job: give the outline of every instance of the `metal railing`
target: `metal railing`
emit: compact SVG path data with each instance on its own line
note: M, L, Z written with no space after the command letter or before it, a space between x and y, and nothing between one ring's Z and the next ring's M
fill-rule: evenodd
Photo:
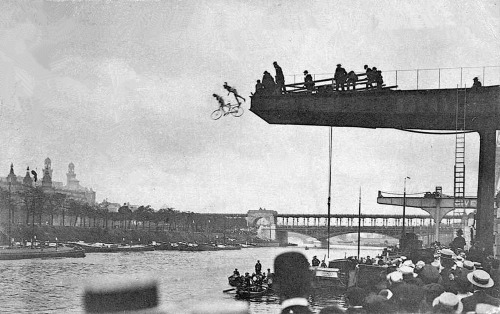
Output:
M385 85L390 86L398 86L399 90L439 89L464 87L471 87L473 83L473 78L478 77L483 86L500 85L500 66L483 66L479 67L436 68L417 69L385 70L381 69ZM294 75L285 75L285 84L296 84L304 81L304 76L299 73ZM333 79L334 73L326 73L312 74L314 81L329 79ZM357 72L357 74L364 74L364 72Z

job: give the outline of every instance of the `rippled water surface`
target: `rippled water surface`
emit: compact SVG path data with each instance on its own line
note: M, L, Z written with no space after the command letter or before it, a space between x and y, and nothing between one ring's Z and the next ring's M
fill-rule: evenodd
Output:
M121 275L131 279L147 276L153 276L159 281L161 304L174 304L184 307L190 307L195 302L213 302L218 300L235 301L234 294L221 292L229 287L226 279L236 267L242 272L253 272L256 259L260 260L264 270L272 268L274 259L279 254L286 251L301 251L310 261L315 254L321 259L327 254L327 249L279 248L250 248L233 251L186 252L174 251L162 251L131 253L92 253L83 258L41 259L10 261L0 261L0 313L84 313L82 300L85 284L90 281L102 280L104 274ZM275 313L279 311L279 302L275 296L267 296L258 301L251 301L249 305L252 313ZM312 305L315 310L334 303L343 303L341 295L317 295L312 300ZM356 254L356 247L337 246L330 249L330 259L339 258ZM365 247L362 251L362 255L377 255L381 249Z

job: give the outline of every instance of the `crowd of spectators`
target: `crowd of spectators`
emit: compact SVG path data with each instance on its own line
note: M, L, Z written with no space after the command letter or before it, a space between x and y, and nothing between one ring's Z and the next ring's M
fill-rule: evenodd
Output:
M413 252L411 256L399 256L391 258L386 256L368 257L360 258L352 257L358 268L364 267L380 270L379 276L364 286L356 285L348 288L345 294L346 308L338 306L329 306L322 309L320 313L427 313L500 313L500 260L482 255L479 262L474 254L476 248L471 248L473 260L469 258L467 250L434 247ZM275 263L275 281L280 299L293 301L282 302L282 313L312 313L306 300L311 290L310 278L305 275L309 269L309 263L301 253L291 252L277 256ZM476 243L475 247L482 247ZM300 274L300 268L304 274Z

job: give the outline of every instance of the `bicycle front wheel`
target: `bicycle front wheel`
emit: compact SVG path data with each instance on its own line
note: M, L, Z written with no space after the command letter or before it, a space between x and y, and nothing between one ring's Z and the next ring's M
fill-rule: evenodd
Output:
M236 117L240 117L243 113L244 112L243 108L239 107L236 107L232 109L231 114Z
M216 120L220 118L221 116L222 118L222 110L219 109L215 110L213 113L212 111L211 118L214 120Z

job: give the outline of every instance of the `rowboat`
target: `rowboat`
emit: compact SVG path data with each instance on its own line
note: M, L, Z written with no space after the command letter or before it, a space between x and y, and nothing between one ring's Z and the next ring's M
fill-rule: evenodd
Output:
M241 285L243 281L243 278L240 276L239 276L232 275L228 277L228 282L230 286L237 287Z
M254 286L241 287L237 287L236 290L236 296L239 298L243 299L247 299L261 297L265 295L269 292L269 288L266 286L258 286L254 285Z

